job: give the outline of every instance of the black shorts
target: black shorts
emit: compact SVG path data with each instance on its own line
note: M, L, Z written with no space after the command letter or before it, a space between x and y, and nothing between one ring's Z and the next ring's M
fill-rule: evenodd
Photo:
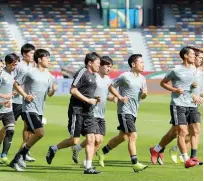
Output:
M19 117L20 115L21 117L21 119L24 120L24 115L22 111L22 104L18 104L14 103L12 104L13 108L13 111L15 119L15 121L17 121Z
M93 113L93 111L88 111L89 109L87 108L75 106L70 105L69 107L68 114L68 130L72 138L73 137L80 137L80 135L86 136L85 135L93 133L95 134L96 130L96 122Z
M40 128L44 127L43 126L42 121L42 115L38 115L37 113L31 112L24 112L24 116L26 123L28 127L27 131L29 131L33 133L34 133L34 130Z
M171 119L170 124L175 125L173 126L180 125L186 125L188 124L187 120L189 115L189 109L188 107L178 106L170 105L170 109Z
M200 111L199 113L198 107L190 107L189 110L189 114L187 120L188 124L199 123L201 122L200 115Z
M96 124L96 133L94 134L99 134L104 136L106 132L106 128L105 119L99 118L95 118Z
M12 112L4 113L0 113L0 120L2 120L4 126L6 126L10 124L15 124L15 120L13 112L11 111Z
M135 125L136 119L137 118L130 114L118 114L119 126L118 125L117 129L120 130L125 133L129 133L136 132L136 127Z

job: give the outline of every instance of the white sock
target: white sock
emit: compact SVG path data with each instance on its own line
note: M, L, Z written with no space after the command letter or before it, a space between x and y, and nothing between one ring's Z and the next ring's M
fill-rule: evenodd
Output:
M83 162L84 169L85 168L87 168L87 163L85 159Z
M184 164L189 158L189 157L187 153L183 153L182 156L184 160Z
M58 147L57 146L52 146L52 148L54 151L55 153L58 149Z
M156 152L160 152L162 148L159 144L155 146L154 149Z
M78 151L82 150L83 149L80 144L78 144L73 147Z
M88 169L92 167L92 160L86 160L86 168Z

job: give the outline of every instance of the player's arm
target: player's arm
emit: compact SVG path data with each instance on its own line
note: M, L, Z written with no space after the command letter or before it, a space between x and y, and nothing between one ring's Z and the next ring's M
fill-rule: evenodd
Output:
M118 98L118 100L120 100L122 102L127 102L128 100L128 98L126 96L124 97L121 96L118 92L113 86L112 83L109 87L109 92L114 95L114 96Z
M57 85L56 84L52 84L52 88L51 89L48 93L49 98L50 97L53 96L55 92L57 89Z
M33 96L32 95L28 95L18 83L18 82L15 81L13 85L13 86L19 94L21 94L25 99L26 100L30 102L33 100Z
M92 98L88 98L80 93L78 90L78 88L73 85L72 86L70 90L70 93L75 97L81 100L82 101L89 103L87 104L91 104L95 105L98 101L97 99Z
M167 90L175 93L182 94L184 93L184 90L182 89L173 87L170 83L170 80L165 77L160 83L160 86Z
M107 100L111 102L115 102L116 103L118 99L118 98L110 94L107 96Z
M11 99L12 95L13 94L0 94L0 98L7 99Z

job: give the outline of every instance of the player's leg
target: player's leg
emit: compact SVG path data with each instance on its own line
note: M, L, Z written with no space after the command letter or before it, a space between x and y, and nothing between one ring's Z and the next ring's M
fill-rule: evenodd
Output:
M198 164L202 165L204 163L200 161L199 161L197 157L196 158L198 146L199 144L200 128L200 113L198 111L197 107L193 107L191 108L190 109L190 113L188 118L189 118L188 120L189 124L189 128L191 144L191 159L198 162Z
M86 167L84 171L84 174L97 174L101 172L99 171L97 171L94 167L93 169L92 162L93 158L95 149L95 137L96 129L97 125L95 119L92 114L90 114L88 113L87 115L83 116L83 126L81 131L83 135L87 135L86 136L87 143L85 148L86 160Z
M12 143L12 140L14 133L15 120L13 112L8 112L10 113L4 113L2 119L2 121L4 125L5 132L5 136L3 142L3 147L1 155L1 162L3 162L3 163L8 165L9 163L9 161L7 157L7 154L9 150Z
M70 134L71 137L62 141L56 145L52 146L49 147L46 157L46 160L48 164L51 164L53 159L55 155L58 150L66 148L79 144L81 131L82 123L82 116L80 114L76 114L76 110L78 110L77 108L73 108L70 106L68 113L68 120L69 118L68 126L68 130Z

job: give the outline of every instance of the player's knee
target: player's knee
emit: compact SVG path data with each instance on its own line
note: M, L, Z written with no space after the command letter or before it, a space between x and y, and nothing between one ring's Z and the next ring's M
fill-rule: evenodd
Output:
M75 145L79 144L79 141L81 141L77 138L73 138L72 140L72 144Z
M101 145L102 143L102 139L100 138L96 138L95 141L95 145Z
M6 137L8 138L9 142L13 140L12 139L14 134L14 127L11 128L11 126L9 130L6 130Z
M128 137L130 142L135 142L136 140L136 134L130 134Z
M179 129L178 132L178 136L182 137L186 137L184 136L188 135L188 130L186 129Z

